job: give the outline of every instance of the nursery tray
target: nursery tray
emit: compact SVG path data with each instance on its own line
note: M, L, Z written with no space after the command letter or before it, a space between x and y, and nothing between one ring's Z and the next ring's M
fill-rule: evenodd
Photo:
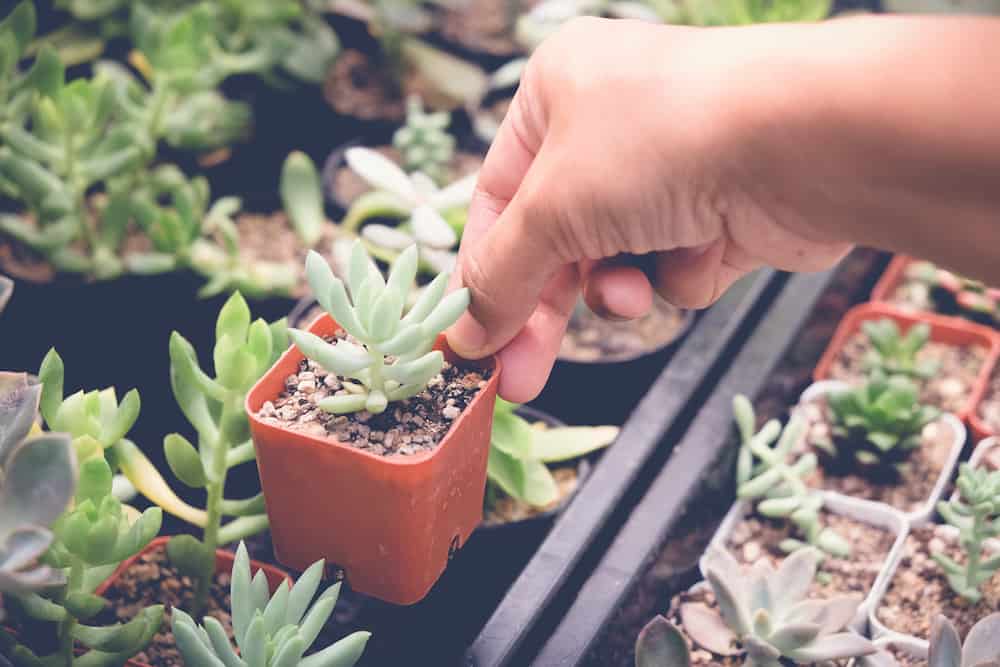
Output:
M699 322L624 427L619 442L598 465L587 485L561 518L468 651L467 665L574 665L582 662L635 584L703 486L731 466L718 462L731 448L731 401L734 393L760 394L793 341L800 356L802 347L818 358L825 340L810 327L800 330L835 275L834 271L808 275L762 274L708 312ZM715 478L716 487L707 502L719 504L718 521L732 496L731 484ZM849 306L840 295L824 296L818 311L841 311ZM877 261L873 254L861 271L848 275L850 285L865 283Z

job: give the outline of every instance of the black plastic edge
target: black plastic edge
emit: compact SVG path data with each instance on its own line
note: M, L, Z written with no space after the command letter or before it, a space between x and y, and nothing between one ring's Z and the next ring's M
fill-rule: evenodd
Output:
M523 572L515 582L467 652L465 664L477 667L492 667L508 664L549 605L557 595L614 512L623 510L620 503L638 478L643 467L665 441L664 435L683 422L687 409L693 419L699 393L703 391L731 348L740 344L748 323L754 321L764 302L779 288L784 276L765 270L739 283L701 317L683 341L670 362L625 423L617 441L604 455L581 490L559 519Z
M738 393L754 396L759 392L808 317L817 299L832 279L833 270L824 273L793 275L734 360L642 500L633 510L627 522L579 592L574 602L534 660L533 665L576 665L582 662L590 648L673 527L700 486L702 475L720 456L729 441L732 426L731 405L733 396Z

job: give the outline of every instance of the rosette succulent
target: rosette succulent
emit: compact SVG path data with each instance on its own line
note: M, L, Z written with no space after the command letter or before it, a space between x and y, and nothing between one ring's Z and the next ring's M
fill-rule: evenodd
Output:
M417 248L410 245L393 263L387 280L383 278L359 240L352 248L346 288L319 253L310 252L306 265L307 279L320 305L353 340L343 339L331 343L307 331L289 330L290 337L303 354L330 372L351 380L344 383L346 388L318 402L321 409L338 414L362 411L381 414L390 402L403 400L419 393L442 368L445 359L441 351L431 349L438 334L456 321L468 307L469 291L464 288L445 295L449 274L439 274L422 292L412 307L403 315L404 308L417 271Z
M428 176L437 183L442 183L447 179L450 163L454 155L455 139L447 130L451 115L447 112L426 112L419 97L412 96L407 101L407 114L405 124L393 134L393 145L402 155L404 169L410 173L420 172Z
M352 204L341 224L347 231L355 231L359 229L371 252L380 259L390 261L402 250L415 243L419 249L419 260L432 273L449 271L454 267L455 256L454 247L458 240L458 230L464 225L464 215L473 195L477 174L470 174L440 189L427 174L420 172L409 174L393 162L376 151L361 147L348 149L344 155L348 165L374 189L362 195ZM362 224L371 217L386 217L399 219L401 224L394 227L381 224Z
M286 579L270 597L267 579L262 571L251 577L250 561L245 546L241 541L237 551L232 571L231 598L233 633L238 649L234 649L223 627L214 617L206 616L201 627L183 610L175 609L172 615L172 628L180 651L187 667L352 667L359 660L370 636L369 632L356 632L326 648L304 657L333 611L337 601L341 584L337 582L315 597L324 571L324 561L320 560L308 568L292 587Z
M895 321L890 318L862 322L861 330L872 346L862 361L867 371L880 370L887 375L902 375L919 380L930 378L938 371L938 361L919 358L919 353L930 338L930 326L923 322L912 325L904 335Z

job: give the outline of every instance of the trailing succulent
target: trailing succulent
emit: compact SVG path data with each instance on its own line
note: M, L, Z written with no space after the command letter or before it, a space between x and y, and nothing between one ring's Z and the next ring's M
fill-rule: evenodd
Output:
M285 320L270 325L261 319L251 322L249 308L240 294L236 293L224 304L217 321L214 353L215 377L211 377L200 368L196 352L191 344L175 331L170 338L171 383L178 405L197 433L197 447L181 434L173 433L164 438L164 453L170 469L183 484L206 491L205 509L195 508L179 499L154 466L136 446L127 442L118 448L118 460L123 472L140 492L166 511L202 529L201 541L190 535L174 536L168 544L168 556L181 572L198 580L193 610L198 614L205 605L214 572L216 547L260 532L268 526L263 493L244 499L228 499L223 496L229 469L254 461L255 455L244 404L248 391L287 347ZM223 524L224 517L234 518Z
M374 188L352 203L341 225L346 231L354 232L359 229L370 251L383 261L390 261L402 250L414 244L418 245L421 268L432 275L453 269L456 255L454 251L475 186L477 174L471 174L440 189L429 176L419 171L408 174L396 164L376 151L359 147L346 150L345 156L348 166ZM363 224L372 217L387 217L402 220L401 224L394 227L381 224Z
M330 372L354 380L344 382L345 389L319 401L318 407L331 413L342 414L365 410L376 414L384 411L389 403L415 396L441 371L444 361L443 352L432 349L438 334L456 321L467 308L469 301L468 290L464 288L445 295L449 274L439 274L426 288L404 316L403 311L417 272L417 248L412 246L403 251L393 263L388 278L384 279L359 240L352 248L346 288L319 253L310 252L306 264L307 279L320 305L353 340L343 339L331 343L307 331L289 330L290 337L303 354Z
M753 406L745 396L737 395L733 402L734 414L741 440L737 463L737 494L740 499L757 500L756 511L765 517L785 519L792 522L803 539L788 538L779 545L785 552L794 552L809 543L834 556L847 557L850 553L850 544L832 529L821 525L820 512L824 503L822 493L809 489L804 481L817 467L817 457L811 452L794 457L794 450L804 431L805 424L801 416L793 415L784 429L778 420L770 420L757 432Z
M906 376L886 377L881 370L876 369L864 384L830 394L827 398L831 423L831 438L814 438L812 443L832 459L833 467L841 470L897 473L904 467L913 450L919 447L924 427L938 418L941 413L936 407L920 404L918 387Z
M68 435L38 432L36 424L41 385L26 373L0 372L0 593L8 595L24 595L64 585L66 580L62 572L40 561L53 541L51 526L67 507L73 498L76 480L76 455ZM0 621L4 610L0 605Z
M863 360L864 369L870 372L877 369L888 375L902 375L918 380L924 380L931 377L937 372L939 364L936 360L919 359L919 353L930 338L930 326L923 322L912 325L904 335L895 321L889 318L883 318L878 320L870 320L862 323L861 328L872 347L867 352Z
M695 644L719 656L744 656L744 667L779 667L784 659L799 664L821 663L874 654L877 649L871 642L857 634L844 630L856 613L862 597L854 595L823 600L806 598L822 555L814 548L803 549L790 556L775 570L766 559L760 561L748 572L724 549L711 546L701 560L701 569L715 596L717 610L699 602L689 602L681 605L679 612L684 630ZM636 647L636 666L641 667L682 667L691 663L686 641L678 628L662 617L656 617L640 634Z
M450 114L444 111L434 112L426 112L419 97L413 96L407 99L407 112L405 124L393 134L393 146L402 154L404 170L411 173L419 172L425 174L438 184L446 182L449 172L450 163L454 155L456 139L446 130L450 122Z
M341 584L337 583L328 588L313 601L324 571L324 561L320 560L309 567L292 587L285 579L273 595L269 595L268 582L263 572L259 571L251 578L250 561L242 541L237 550L232 572L231 597L233 633L239 651L234 649L222 625L214 617L206 616L201 627L184 611L175 608L172 615L172 629L185 664L189 667L352 667L359 660L370 636L369 632L356 632L326 648L304 657L333 611L338 597Z
M939 502L938 510L942 517L960 533L958 542L965 554L965 564L960 564L943 552L931 554L943 571L954 592L969 601L976 602L982 597L981 588L1000 567L1000 554L984 550L985 543L989 540L1000 536L1000 471L989 471L984 468L975 468L968 464L962 464L956 485L960 496L953 500Z
M498 399L494 411L487 471L488 480L486 506L501 492L532 507L545 508L558 499L558 489L556 481L546 464L576 459L611 444L617 436L619 428L611 426L587 427L556 427L537 429L516 413L517 405Z

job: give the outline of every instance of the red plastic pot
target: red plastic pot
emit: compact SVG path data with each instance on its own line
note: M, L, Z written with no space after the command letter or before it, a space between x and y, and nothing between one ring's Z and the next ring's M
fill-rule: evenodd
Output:
M903 282L905 275L905 271L908 265L914 261L911 257L904 255L895 255L890 262L880 277L872 291L871 296L871 301L888 303L892 294Z
M976 344L987 348L987 355L963 409L957 412L958 418L969 421L976 405L985 391L991 374L1000 356L1000 336L993 329L957 318L942 316L930 313L905 311L885 303L864 303L853 308L845 314L820 360L814 370L813 377L816 382L831 379L830 369L848 339L859 331L864 321L888 318L893 319L904 333L915 324L924 322L930 325L930 337L933 341L960 347Z
M141 551L136 555L122 562L109 578L102 583L95 591L95 595L102 596L143 556L151 552L159 550L165 550L170 537L160 537L153 540ZM250 561L251 574L255 575L258 570L263 571L267 579L269 588L272 594L276 591L278 586L285 580L292 584L292 579L283 571L273 566L255 561ZM231 572L235 558L235 554L226 550L216 549L215 574ZM127 667L152 667L146 663L133 659L126 662Z
M339 443L335 439L304 434L262 421L255 415L266 401L278 398L287 376L295 372L304 355L293 345L249 392L246 402L277 560L299 571L321 557L342 567L353 590L394 604L407 605L421 601L444 571L452 554L463 545L481 521L490 435L500 366L495 358L474 364L477 368L494 370L490 380L456 420L440 444L432 451L410 456L382 457ZM332 335L339 327L326 313L309 325L309 331L320 336ZM450 362L459 361L441 335L436 344Z

